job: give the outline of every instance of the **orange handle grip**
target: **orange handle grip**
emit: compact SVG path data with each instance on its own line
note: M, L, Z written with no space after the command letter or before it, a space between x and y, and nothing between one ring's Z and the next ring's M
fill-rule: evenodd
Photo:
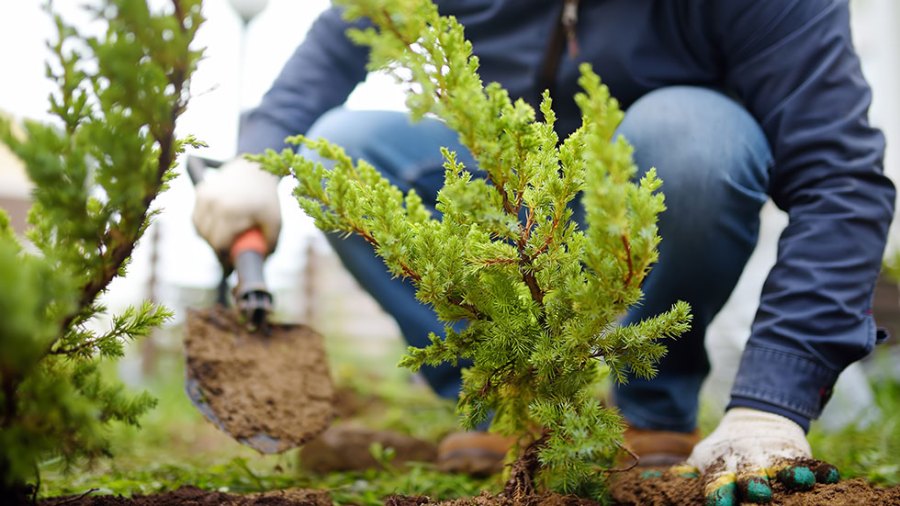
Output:
M239 235L231 247L230 254L233 262L239 254L249 251L253 251L258 253L264 257L268 252L268 246L265 238L262 232L259 228L252 228Z

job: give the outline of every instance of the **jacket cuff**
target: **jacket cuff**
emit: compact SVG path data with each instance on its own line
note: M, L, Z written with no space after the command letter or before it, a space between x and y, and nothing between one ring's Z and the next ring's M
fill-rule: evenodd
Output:
M802 428L805 433L809 432L811 421L809 417L802 416L792 411L786 410L776 405L769 403L747 398L732 398L731 402L727 406L726 411L730 409L739 407L744 408L749 408L779 415L784 417L796 423Z
M839 372L798 354L774 349L748 345L744 352L731 394L732 398L727 408L738 407L745 407L763 410L784 416L796 422L808 432L810 420L818 418L832 393L833 387L838 378Z

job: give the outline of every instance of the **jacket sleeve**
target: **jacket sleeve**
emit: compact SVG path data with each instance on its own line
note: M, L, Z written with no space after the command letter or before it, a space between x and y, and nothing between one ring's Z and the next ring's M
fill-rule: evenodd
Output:
M895 189L883 173L884 137L867 119L871 96L851 40L847 0L745 0L717 3L716 22L727 83L763 127L774 156L769 192L775 203L789 214L789 224L780 237L777 261L766 280L751 335L733 386L731 406L745 406L781 413L808 428L810 418L818 418L842 369L871 351L877 338L871 311L871 300L894 207Z
M238 145L239 153L259 153L269 148L280 149L285 146L284 139L289 136L306 133L311 125L325 112L343 103L355 86L365 78L368 48L356 45L346 37L345 32L351 25L341 18L341 9L330 6L313 24L304 41L291 56L258 107L250 112L242 122Z

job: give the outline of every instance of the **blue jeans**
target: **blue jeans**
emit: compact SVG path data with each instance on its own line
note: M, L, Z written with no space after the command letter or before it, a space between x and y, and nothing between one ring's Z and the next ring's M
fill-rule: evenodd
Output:
M628 422L634 427L689 432L696 427L699 389L710 368L703 342L707 326L729 297L757 241L760 208L765 201L772 156L761 128L743 107L718 92L696 87L669 87L650 93L630 106L618 131L635 146L635 161L641 172L655 166L662 181L668 209L659 218L661 240L659 260L644 283L644 302L629 311L624 323L639 321L669 309L677 299L690 303L693 314L692 330L668 344L668 353L659 365L659 374L651 380L635 378L615 389L615 402ZM351 157L366 159L404 192L412 187L432 209L444 176L439 147L443 146L457 152L459 160L472 169L476 165L467 150L458 143L457 134L435 119L426 119L413 125L404 113L334 110L317 121L308 134L312 138L323 137L345 148ZM405 338L413 346L426 346L429 332L443 334L443 326L428 307L415 300L412 284L393 278L362 238L330 236L330 242L350 273L397 321ZM422 373L437 394L455 399L461 384L459 368L446 365L424 368Z

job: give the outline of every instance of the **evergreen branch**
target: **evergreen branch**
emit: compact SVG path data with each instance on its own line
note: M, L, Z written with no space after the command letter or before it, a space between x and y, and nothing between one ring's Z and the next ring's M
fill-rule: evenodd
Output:
M400 265L405 275L414 281L421 281L421 276L410 268L405 262L400 262Z
M520 260L516 258L490 258L488 259L479 259L478 262L479 263L486 266L507 265L518 264Z
M64 356L79 355L85 354L91 352L96 348L97 344L107 338L107 335L97 337L80 341L78 344L71 347L53 347L47 354Z
M154 306L151 302L146 302L139 308L129 307L121 314L114 317L112 329L98 337L88 333L69 347L59 346L51 350L50 354L56 355L69 356L83 355L90 356L94 350L100 350L102 355L119 354L122 350L116 345L125 339L134 339L147 336L152 330L162 324L172 316L171 312L161 306Z
M138 237L146 223L152 202L163 187L168 172L174 164L177 154L174 131L176 119L182 114L186 106L186 101L183 95L190 63L188 59L180 61L168 76L168 82L173 88L172 96L177 97L173 102L166 122L161 125L151 125L151 133L158 145L157 165L153 182L150 188L146 189L141 201L141 210L135 222L140 225L135 229L125 230L113 226L103 233L99 245L113 245L101 251L102 271L82 288L76 311L69 314L62 322L59 336L47 346L48 354L83 309L91 306L96 298L115 278L123 265L131 256L136 245ZM185 24L187 19L179 0L172 0L179 29L185 36L193 30ZM129 225L128 220L121 220L122 225Z
M371 234L369 230L352 223L350 225L353 232L362 237L368 243L376 249L380 247L379 241ZM421 280L421 275L416 272L405 262L399 260L398 262L405 276L406 277L411 279L416 282ZM344 215L340 216L349 222L349 219Z
M486 320L490 320L490 317L482 312L475 306L465 302L461 297L447 296L447 302L466 311L470 318ZM380 243L374 235L367 229L350 221L350 217L343 213L339 213L339 217L349 224L352 232L362 237L368 243L376 249L380 248ZM402 260L396 260L405 277L417 283L422 279L421 275L417 272L406 262Z
M508 368L512 367L515 363L515 358L512 358L507 362L491 371L488 376L480 391L480 395L486 396L492 387L492 382L493 378Z
M613 468L607 469L601 468L597 468L597 472L602 472L607 474L616 473L621 473L629 471L633 469L639 465L640 461L640 457L628 447L617 441L615 444L617 448L624 451L629 454L630 457L632 457L632 461L627 467L621 468Z
M467 311L471 318L482 319L489 319L489 317L483 313L474 305L464 302L462 298L449 296L446 301ZM398 263L405 276L415 282L421 281L421 275L417 272L405 262L398 260ZM379 248L379 243L373 235L361 227L355 226L353 231L361 236L371 245L375 248Z
M523 254L528 241L530 239L533 228L535 224L534 221L534 208L528 208L526 215L526 219L525 224L521 226L521 231L520 238L517 245L520 252L520 255Z
M502 205L505 212L511 216L518 218L519 207L522 203L518 200L515 206L510 202L507 190L503 181L492 181L492 177L490 173L486 173L486 179L491 182L497 187L502 199ZM476 156L473 152L473 156Z
M620 236L622 244L625 250L625 256L627 264L628 271L626 277L624 281L624 285L626 288L630 286L634 273L630 242L628 238L624 233Z
M543 306L544 300L544 292L541 290L534 272L530 265L526 265L519 268L523 280L528 288L532 299L541 306ZM542 322L545 321L545 313L542 311L539 318Z
M542 244L532 253L528 256L532 261L540 255L545 253L549 248L552 243L559 226L562 217L561 213L557 211L554 215L553 219L551 223L551 227L547 234L547 236Z
M158 144L159 152L153 187L146 191L141 201L142 212L136 222L142 224L146 222L151 205L162 187L167 173L174 164L176 157L174 129L176 120L183 112L187 102L180 98L172 104L168 120L165 124L151 127L157 132L152 134ZM115 227L105 233L101 244L116 244L109 250L102 275L94 280L83 288L79 306L83 307L92 303L97 296L114 279L122 265L132 255L137 237L129 237L128 231L123 232ZM169 78L169 82L174 88L173 96L181 98L185 82L186 68L177 66ZM179 0L172 0L182 33L188 33L188 28L185 24L185 19Z
M521 233L517 245L518 252L520 260L520 266L519 271L523 280L528 288L532 299L539 305L543 307L544 292L541 290L534 272L533 260L525 251L527 241L533 226L533 209L529 207L525 224L520 224ZM544 314L542 310L540 319L544 320Z
M412 47L418 41L405 36L394 21L394 16L386 9L381 9L380 27L389 32L410 51ZM520 202L514 206L511 202L505 185L506 181L497 178L489 171L485 171L485 179L494 185L501 196L503 209L509 216L518 217ZM446 102L451 96L440 71L435 73L438 83L433 92L434 97L440 102ZM475 159L480 159L483 154L476 142L465 142L466 145ZM428 52L430 57L434 60L439 46L425 48ZM447 64L447 58L443 56L441 63L433 63L437 68L441 68L441 64ZM465 134L473 132L461 132Z
M0 427L12 430L0 448L0 491L30 479L29 470L47 454L60 454L67 464L80 455L89 459L109 454L110 446L103 427L114 420L136 426L138 417L156 404L148 394L132 396L120 384L104 382L97 366L101 358L122 356L124 340L146 335L169 315L165 308L146 306L113 317L113 328L99 336L84 325L106 309L96 300L116 276L123 274L136 244L157 211L148 210L155 196L165 188L180 149L195 140L175 138L175 121L184 111L188 99L187 82L201 51L190 50L191 39L202 23L200 0L171 0L174 8L156 15L142 0L103 0L101 7L84 7L106 26L104 35L86 36L55 16L59 39L49 46L56 60L47 65L47 74L58 86L50 98L50 110L62 127L25 121L25 136L12 131L8 121L0 119L0 137L22 161L35 187L28 236L40 254L25 253L11 236L0 212L0 277L11 286L0 302L15 318L0 322L0 396Z
M350 225L353 232L360 236L369 244L375 248L379 248L379 242L375 238L368 230L361 227L357 225L351 223ZM346 220L347 219L345 215L338 215ZM409 268L404 268L405 271Z
M472 318L487 321L492 320L489 316L485 314L481 311L475 306L471 304L464 302L462 298L451 296L447 298L447 302L448 302L467 311L471 319Z

